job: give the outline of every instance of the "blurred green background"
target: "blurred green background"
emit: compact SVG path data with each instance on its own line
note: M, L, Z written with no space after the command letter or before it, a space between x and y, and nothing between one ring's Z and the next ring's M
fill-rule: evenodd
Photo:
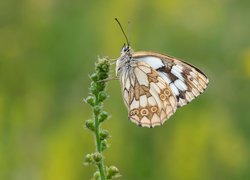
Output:
M127 22L131 21L130 38L132 47L136 50L148 50L166 53L185 60L203 70L209 77L210 83L206 92L187 106L180 109L163 126L152 129L140 128L127 120L127 110L123 103L118 81L111 81L108 86L110 96L104 107L113 117L103 124L112 135L110 148L105 153L105 161L107 165L116 165L120 170L123 179L157 179L250 179L250 99L250 1L223 0L217 1L213 0L207 1L189 0L151 1L135 0L121 1L39 0L7 1L1 0L0 5L0 180L75 180L90 179L96 167L83 166L83 156L95 149L93 135L83 127L84 121L92 116L90 106L82 103L82 99L88 95L89 75L93 70L97 56L108 56L116 59L125 40L113 18L118 17L127 32L128 26Z

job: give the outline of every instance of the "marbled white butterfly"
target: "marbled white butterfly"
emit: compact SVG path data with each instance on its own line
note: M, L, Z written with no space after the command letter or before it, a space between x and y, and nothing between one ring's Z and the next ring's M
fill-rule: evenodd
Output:
M116 76L119 77L122 87L123 98L129 112L128 116L130 120L140 126L147 127L152 127L163 124L169 117L175 113L176 109L187 104L202 93L207 87L209 81L206 75L200 70L194 66L181 60L155 52L143 51L134 52L129 45L128 39L119 21L115 19L118 23L126 39L127 44L123 46L120 57L116 60Z

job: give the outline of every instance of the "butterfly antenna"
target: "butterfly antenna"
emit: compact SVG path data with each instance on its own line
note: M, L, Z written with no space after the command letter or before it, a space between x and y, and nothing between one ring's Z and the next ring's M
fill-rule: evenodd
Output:
M129 46L129 42L127 37L125 33L121 24L117 18L115 18L115 20L118 24L127 42L128 47Z

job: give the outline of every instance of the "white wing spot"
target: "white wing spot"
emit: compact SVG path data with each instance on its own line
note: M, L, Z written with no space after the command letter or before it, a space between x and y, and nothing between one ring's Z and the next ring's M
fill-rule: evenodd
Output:
M126 80L125 88L129 90L130 88L130 81L128 77Z
M148 101L149 105L154 106L156 105L156 101L155 100L152 96L148 98Z
M146 63L154 69L157 69L163 66L164 66L164 65L161 59L154 57L144 57L140 58L136 58L137 61L141 61Z
M172 83L171 82L170 87L173 93L177 96L179 95L179 92L175 85Z
M142 95L144 96L140 96L140 106L145 107L146 107L147 103L147 99L146 95Z
M148 78L146 74L147 73L145 73L141 70L139 68L135 68L134 72L140 85L143 85L148 86L149 85Z
M172 65L172 69L173 69L179 72L180 73L182 73L182 69L178 68L181 66L174 65L173 67Z
M172 83L171 82L171 81L167 73L163 72L158 72L158 73L167 83L168 84Z
M175 86L182 91L186 91L187 89L187 87L185 83L179 79L178 79L174 81Z
M180 71L178 70L180 69L175 68L175 67L174 65L172 69L171 70L172 75L173 74L177 77L183 81L184 81L184 78L182 76Z
M130 109L134 109L139 107L139 101L137 101L134 99L130 106Z

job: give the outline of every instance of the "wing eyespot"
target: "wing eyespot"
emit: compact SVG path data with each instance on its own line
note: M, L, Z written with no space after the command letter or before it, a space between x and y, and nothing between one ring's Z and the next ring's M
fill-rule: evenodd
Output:
M140 114L143 116L147 116L149 113L148 109L144 108L142 110L141 108Z
M166 95L164 94L160 94L160 99L164 101L165 99L166 101Z
M140 114L139 113L139 110L137 109L135 109L131 111L130 114L131 116L136 115Z
M154 107L151 107L151 112L154 113L158 111L158 108L156 106L152 106Z
M168 98L171 94L171 93L168 89L166 89L165 88L164 93Z

